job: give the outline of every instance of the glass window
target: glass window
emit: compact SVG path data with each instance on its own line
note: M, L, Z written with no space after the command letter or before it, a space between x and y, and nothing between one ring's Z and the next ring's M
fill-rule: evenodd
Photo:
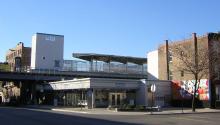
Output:
M169 80L173 80L173 76L171 74L169 77Z
M169 71L169 80L173 80L173 72L171 71Z
M184 71L181 71L181 77L184 77Z
M59 60L55 60L55 64L54 67L60 67L60 61Z
M170 51L168 51L168 62L172 62L173 58L172 52Z
M47 37L46 35L45 40L49 40L50 39L48 35Z
M182 50L180 53L181 57L184 56L184 52Z
M104 90L96 90L95 93L95 101L96 107L104 107L108 106L108 91Z

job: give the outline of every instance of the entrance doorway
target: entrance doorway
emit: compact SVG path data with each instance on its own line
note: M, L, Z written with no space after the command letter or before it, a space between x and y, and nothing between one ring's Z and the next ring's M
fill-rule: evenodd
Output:
M122 104L122 101L124 97L124 93L109 93L109 105L112 106L118 106Z

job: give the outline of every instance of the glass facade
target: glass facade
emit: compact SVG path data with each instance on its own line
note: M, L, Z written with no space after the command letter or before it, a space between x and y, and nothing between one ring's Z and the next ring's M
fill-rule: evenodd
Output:
M135 90L113 90L101 89L97 89L93 90L93 92L92 100L91 100L89 99L91 96L88 89L87 91L86 89L84 90L69 90L61 91L45 92L45 93L44 97L40 98L42 103L39 104L51 104L55 106L62 106L81 107L81 106L86 107L89 105L87 104L92 104L92 101L93 100L93 107L100 108L105 108L113 106L121 106L126 104L127 105L134 105L135 103L135 98L136 94Z
M107 107L108 105L108 101L109 95L108 94L109 92L105 90L96 90L94 91L95 95L95 106L98 107Z
M147 74L147 64L140 65L132 63L128 63L126 64L118 62L110 62L108 63L100 61L91 61L73 60L64 60L63 65L62 71L79 71L96 72L105 72L118 73L122 73L139 74Z
M56 106L56 105L61 106L66 106L79 107L81 105L86 105L87 101L87 92L86 90L80 91L82 90L68 90L64 91L55 91L54 90L53 95L49 95L54 97L53 98L51 101L51 99L46 101L48 105L49 104L52 104ZM47 91L46 93L48 93Z

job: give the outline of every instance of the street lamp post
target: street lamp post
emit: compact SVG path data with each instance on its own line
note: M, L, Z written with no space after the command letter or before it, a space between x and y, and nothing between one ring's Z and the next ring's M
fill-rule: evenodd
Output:
M154 93L156 90L156 85L154 84L151 85L152 98L151 111L151 115L153 113L153 109L154 101Z
M83 90L82 88L81 97L81 102L80 100L81 110L82 110L83 97Z
M184 113L183 109L183 105L184 93L184 88L181 87L180 91L181 99L182 111L182 113Z

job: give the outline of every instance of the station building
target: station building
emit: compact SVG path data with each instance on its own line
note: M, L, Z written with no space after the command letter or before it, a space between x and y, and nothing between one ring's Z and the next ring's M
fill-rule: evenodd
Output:
M89 107L87 108L104 107L116 107L124 105L135 105L150 106L153 102L151 93L149 90L150 85L156 84L157 90L154 97L156 100L154 104L162 106L166 106L170 105L171 93L170 81L161 81L147 80L147 65L147 59L145 58L122 56L88 53L73 53L73 57L80 59L79 64L75 61L66 69L72 69L80 71L82 67L84 72L99 73L99 75L95 78L75 78L72 80L66 80L54 82L45 83L37 86L40 103L46 104L65 106L73 106L84 105ZM122 79L114 78L115 76L120 74L127 74L127 78ZM142 76L142 79L135 79L130 77L130 75ZM102 76L102 73L108 73L108 78ZM70 61L67 62L70 64Z
M46 104L62 106L76 106L83 105L89 108L102 107L116 107L124 105L134 105L151 106L153 105L166 106L170 105L171 97L172 96L171 91L170 81L165 80L161 81L154 79L153 80L148 78L149 74L147 71L147 58L124 56L89 53L72 53L73 60L63 60L64 42L64 36L60 35L43 33L35 33L32 38L32 44L31 53L31 66L25 70L19 70L20 72L37 73L49 74L54 72L54 75L64 74L68 75L71 74L75 74L74 77L66 79L64 78L60 81L52 82L44 81L27 81L28 83L23 83L23 89L20 89L20 93L25 93L24 96L26 104ZM149 89L152 84L156 84L157 91L153 94ZM87 77L79 75L82 73L86 74ZM152 96L154 97L155 101L153 101ZM22 58L19 62L23 62ZM17 87L21 87L19 83Z
M156 84L157 90L154 96L155 100L154 105L161 106L169 106L170 104L171 95L170 91L171 91L170 81L154 81L142 79L141 80L127 79L102 78L101 78L81 78L83 79L65 80L66 81L51 82L47 84L44 84L38 87L39 91L43 91L44 93L41 98L43 98L51 104L62 106L73 106L77 107L81 103L89 108L108 107L114 107L126 105L130 105L151 106L152 104L152 94L149 90L151 84ZM53 97L50 96L53 95ZM51 100L46 100L49 99Z

